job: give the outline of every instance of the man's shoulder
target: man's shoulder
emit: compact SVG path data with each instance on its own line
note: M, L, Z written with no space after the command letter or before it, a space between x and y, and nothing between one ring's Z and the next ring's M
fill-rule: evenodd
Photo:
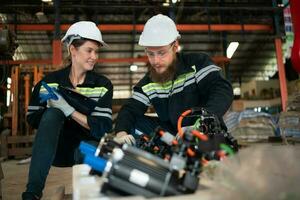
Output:
M209 57L209 55L203 52L181 52L180 54L184 57L188 57L192 58L197 57Z
M215 65L211 59L209 55L201 52L197 53L181 53L179 57L181 61L182 63L183 61L184 66L189 67L195 67L197 71L201 69L211 65Z
M144 85L148 85L147 84L152 82L148 72L139 80L139 82L134 86L139 87L143 87Z
M189 62L191 64L195 64L204 63L208 61L209 60L211 60L209 55L201 52L197 52L199 53L181 53L181 56L180 56L185 62Z

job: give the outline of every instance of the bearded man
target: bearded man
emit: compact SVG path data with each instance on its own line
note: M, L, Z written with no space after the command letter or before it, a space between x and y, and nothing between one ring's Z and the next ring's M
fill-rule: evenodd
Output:
M115 140L122 143L134 144L137 137L142 134L152 135L157 125L176 136L177 121L182 112L194 107L201 107L205 109L210 113L215 114L221 122L222 126L226 129L222 117L231 105L233 98L233 92L231 84L223 78L220 72L221 68L215 65L206 54L200 53L188 53L178 52L180 35L174 22L169 17L159 14L149 19L146 23L143 31L139 39L139 45L144 47L150 64L148 72L133 89L132 97L128 101L121 109L118 115L115 128L116 135ZM150 117L144 115L150 105L154 107L158 117ZM187 119L183 121L183 126L189 126L195 124L195 119Z

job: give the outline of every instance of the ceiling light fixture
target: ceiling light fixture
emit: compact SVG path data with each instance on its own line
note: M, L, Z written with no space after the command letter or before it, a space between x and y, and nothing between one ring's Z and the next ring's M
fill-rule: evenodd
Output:
M170 6L170 4L169 0L165 0L167 1L163 3L163 6L168 7L166 6Z
M43 11L39 11L36 13L34 14L39 17L39 16L43 16L44 14L44 12Z
M52 2L52 0L40 0L43 2L48 3Z
M134 72L137 71L138 67L137 65L133 64L130 66L130 71Z
M237 87L233 89L233 91L234 95L239 96L237 95L241 95L241 88L239 87Z
M231 58L238 47L239 46L239 42L231 42L228 47L226 51L227 58Z

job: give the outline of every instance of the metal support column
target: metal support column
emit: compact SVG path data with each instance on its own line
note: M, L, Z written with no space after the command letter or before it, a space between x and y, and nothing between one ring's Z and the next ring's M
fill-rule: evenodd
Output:
M282 34L280 30L279 19L279 13L275 11L273 19L274 21L274 28L276 37L275 39L275 43L276 55L277 63L279 78L280 87L281 95L282 110L285 111L286 111L287 99L288 95L287 94L287 90L286 77L285 70L283 62L282 43L281 36L282 38ZM277 6L277 2L278 1L274 0L272 2L273 7L276 8Z
M134 28L132 32L132 36L131 51L132 49L131 53L131 57L134 58L135 44L136 34L137 34L135 26L136 26L136 13L134 7L132 10L132 15L133 19L132 24ZM131 93L132 96L133 80L133 73L130 68L129 70L129 76L130 76L129 80L129 84L130 88L129 90ZM131 65L136 63L132 62Z
M276 38L275 40L276 56L278 69L279 75L280 89L281 93L282 109L284 111L286 111L287 99L287 86L286 81L285 70L283 62L282 45L282 43L281 38Z
M57 66L61 64L62 60L62 48L60 38L60 0L56 0L54 1L55 13L55 24L54 37L52 43L53 56L52 60L52 64L55 66Z

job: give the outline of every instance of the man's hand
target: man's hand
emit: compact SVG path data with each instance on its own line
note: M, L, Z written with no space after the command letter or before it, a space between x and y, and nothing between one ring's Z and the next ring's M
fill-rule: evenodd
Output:
M49 99L47 102L47 106L57 108L61 110L67 118L69 116L76 110L71 106L69 105L61 95L56 92L55 93L54 91L55 95L57 95L58 99L57 100Z
M124 143L131 145L135 145L136 142L134 137L126 132L124 131L120 131L122 132L118 132L114 138L114 141L120 144L126 144Z

